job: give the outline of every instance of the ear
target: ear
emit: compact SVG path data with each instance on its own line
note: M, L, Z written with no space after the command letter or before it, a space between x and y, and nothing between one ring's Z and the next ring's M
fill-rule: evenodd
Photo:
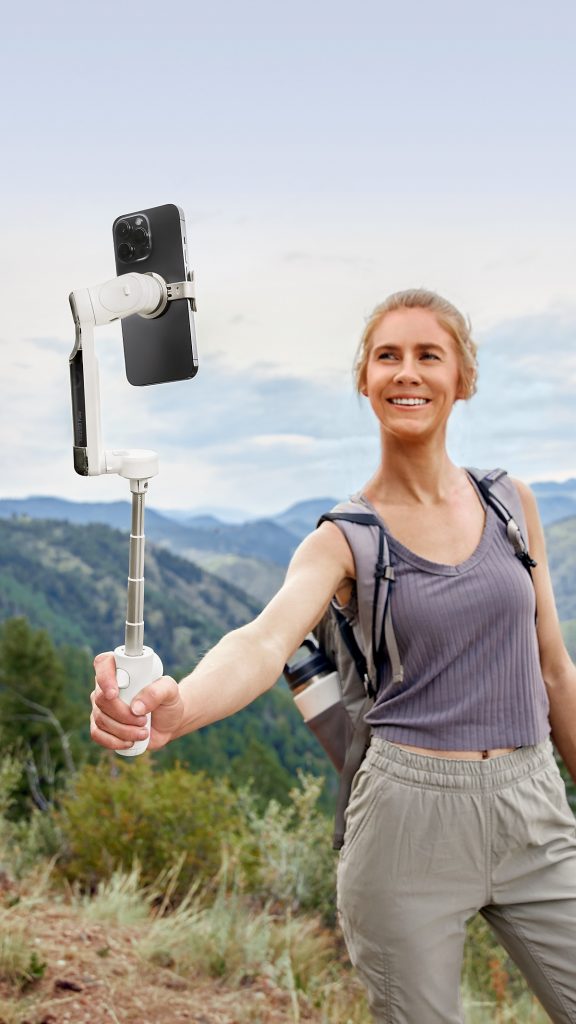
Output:
M471 396L471 384L460 378L456 392L455 401L461 400L464 401L468 400Z

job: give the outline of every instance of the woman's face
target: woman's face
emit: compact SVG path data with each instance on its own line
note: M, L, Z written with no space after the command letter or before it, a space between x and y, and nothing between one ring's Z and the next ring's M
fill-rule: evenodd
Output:
M461 383L461 365L456 343L449 333L440 326L433 313L424 309L404 309L386 313L374 331L367 359L364 393L369 399L373 409L383 428L395 435L413 439L422 438L444 428L456 399L465 397Z

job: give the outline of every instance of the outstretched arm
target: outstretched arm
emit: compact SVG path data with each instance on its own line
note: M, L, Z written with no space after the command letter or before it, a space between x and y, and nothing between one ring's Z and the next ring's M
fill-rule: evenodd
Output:
M178 684L169 677L163 677L142 690L130 708L118 698L113 655L99 655L96 661L96 687L92 695L93 709L91 727L91 737L103 746L113 749L128 748L145 727L145 713L152 711L151 749L157 749L177 737L235 713L275 684L286 662L324 613L332 597L345 578L355 575L351 552L340 530L333 523L325 523L304 540L293 556L283 586L258 617L246 625L229 633L204 657L195 670Z
M532 571L536 594L537 612L537 631L541 666L550 704L550 718L552 738L572 778L576 783L576 667L571 659L564 642L555 603L547 559L544 534L535 497L529 487L518 480L514 480L520 494L525 514L528 533L528 545L531 554L538 564Z

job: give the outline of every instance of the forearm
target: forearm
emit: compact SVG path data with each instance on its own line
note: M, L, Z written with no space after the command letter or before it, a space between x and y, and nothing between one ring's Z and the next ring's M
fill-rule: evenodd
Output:
M212 648L193 671L181 680L179 688L184 705L184 715L181 723L171 738L175 738L229 716L245 707L273 685L281 674L285 659L278 645L260 636L253 622L228 634Z
M548 687L548 695L550 703L550 718L552 739L572 779L576 784L576 668L573 664L566 668L561 677L553 685Z
M183 718L171 734L172 739L234 714L272 687L281 674L286 660L301 644L302 640L320 619L341 582L354 574L353 559L345 538L333 523L325 523L301 543L291 561L283 586L254 621L226 635L204 658L193 672L180 682L179 691L184 707Z

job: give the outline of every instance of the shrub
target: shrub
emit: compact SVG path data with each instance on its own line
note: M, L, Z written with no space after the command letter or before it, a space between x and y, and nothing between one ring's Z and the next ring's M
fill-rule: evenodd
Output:
M299 772L299 785L290 791L291 802L286 808L271 800L263 814L258 813L258 803L248 789L239 794L240 808L245 820L246 832L240 851L240 861L245 873L245 887L267 902L277 903L293 912L318 910L327 925L335 922L335 884L336 858L331 844L332 824L317 808L324 780Z
M25 989L43 976L46 964L39 959L37 951L32 945L28 936L25 923L14 918L10 911L1 911L0 916L0 981L21 990Z
M15 802L24 772L22 760L8 753L0 761L0 870L9 878L20 878L30 871L34 871L41 860L55 856L60 850L60 838L52 813L41 813L35 807L27 818L12 820L11 810Z
M523 975L496 939L488 924L480 914L476 914L467 924L462 974L463 996L470 1024L486 1024L494 1020L503 1022L529 1021L535 1024L544 1024L548 1019L535 997L528 989Z
M134 763L106 757L96 766L84 765L63 802L58 817L66 848L58 869L67 878L93 891L102 880L111 878L117 868L128 872L137 861L142 885L149 885L168 867L181 857L182 863L174 891L176 899L186 893L194 880L209 881L220 867L222 845L238 833L239 822L235 796L226 782L210 780L202 773L193 774L179 766L156 773L149 758L140 758Z

